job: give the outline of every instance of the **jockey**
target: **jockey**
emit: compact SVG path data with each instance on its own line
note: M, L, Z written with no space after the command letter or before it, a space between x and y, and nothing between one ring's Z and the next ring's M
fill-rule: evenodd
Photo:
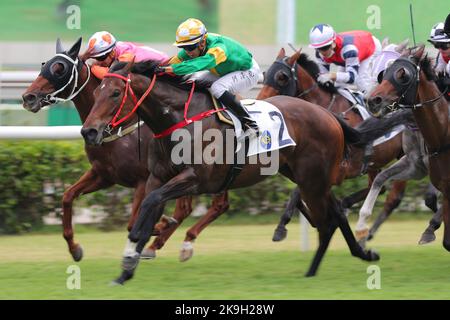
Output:
M138 45L131 42L116 41L115 37L110 33L106 31L100 31L91 36L89 40L88 48L85 54L88 54L89 58L95 59L96 61L91 67L91 71L97 78L102 79L107 72L114 61L119 61L126 62L130 61L134 58L136 62L147 60L155 60L163 62L168 61L169 57L163 53L147 46Z
M202 81L212 82L210 89L213 96L233 111L245 127L254 130L258 135L258 126L234 95L249 90L256 85L262 74L259 66L244 46L232 39L218 34L208 33L205 26L200 20L190 18L180 24L176 32L176 40L173 44L182 49L178 54L170 59L168 66L159 67L157 72L164 73L172 73L176 75L185 75L195 73L192 77Z
M446 35L444 31L444 23L441 22L434 25L431 30L429 39L428 40L439 52L436 58L436 63L434 68L437 74L444 73L445 77L450 77L450 36Z
M450 37L450 15L449 13L445 21L444 26L444 31L447 35L448 36Z
M310 47L316 49L316 57L319 63L320 73L317 81L321 83L334 82L344 84L355 84L360 91L367 95L372 88L371 73L371 63L376 56L381 52L381 42L369 32L365 31L350 31L337 34L331 26L327 24L318 24L311 29L310 34ZM335 64L339 66L338 72L330 72L330 64Z

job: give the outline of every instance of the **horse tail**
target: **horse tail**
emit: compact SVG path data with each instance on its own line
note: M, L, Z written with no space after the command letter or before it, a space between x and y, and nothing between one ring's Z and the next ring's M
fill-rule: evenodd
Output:
M355 128L358 132L360 136L360 141L354 144L357 147L363 147L368 144L387 133L395 127L404 124L409 124L414 123L414 118L411 110L402 110L392 113L389 117L381 118L370 118L364 121L359 125Z
M360 143L361 139L361 135L359 131L353 128L349 125L347 123L343 118L338 115L333 113L334 116L339 123L341 127L343 130L344 136L344 140L346 144L350 144L352 145Z

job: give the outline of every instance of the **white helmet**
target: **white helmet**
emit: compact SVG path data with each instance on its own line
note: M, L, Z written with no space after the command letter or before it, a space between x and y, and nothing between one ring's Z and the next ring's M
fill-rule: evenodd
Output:
M432 43L435 42L450 42L450 37L447 36L444 32L444 23L442 22L438 22L440 23L437 23L432 27L428 41Z
M89 40L89 49L92 50L91 57L98 57L103 56L108 53L114 48L116 44L116 40L114 36L110 33L106 31L99 31L101 32L96 32Z
M310 37L310 43L309 47L312 48L317 49L331 44L336 38L336 33L332 27L330 25L326 24L319 24L315 26L310 30L309 39Z

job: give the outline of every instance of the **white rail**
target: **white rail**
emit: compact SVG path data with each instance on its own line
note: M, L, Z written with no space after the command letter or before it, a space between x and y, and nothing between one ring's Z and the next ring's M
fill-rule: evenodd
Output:
M0 140L16 139L21 140L72 140L81 139L82 137L80 133L81 126L0 126Z

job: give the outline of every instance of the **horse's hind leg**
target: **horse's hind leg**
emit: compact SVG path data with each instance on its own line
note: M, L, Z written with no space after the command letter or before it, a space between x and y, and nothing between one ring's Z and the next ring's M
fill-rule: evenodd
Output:
M72 224L72 215L73 201L80 195L89 193L111 186L112 184L107 182L95 173L95 172L92 168L84 173L82 177L73 185L64 192L62 203L63 205L63 235L68 244L69 250L72 256L75 261L80 261L83 255L83 251L80 245L74 242L74 234Z
M332 217L327 224L322 227L318 227L319 237L319 245L312 262L305 277L311 277L316 275L318 268L323 257L329 245L331 239L337 227L336 221Z
M426 229L421 236L419 243L421 245L426 244L432 242L436 239L435 233L434 232L441 226L443 219L442 211L443 211L442 205L433 215L429 222L429 225Z
M281 241L285 239L287 235L287 230L285 226L289 223L291 219L297 208L298 203L302 202L299 188L297 186L293 191L289 200L285 211L281 217L279 223L276 228L273 236L272 241Z
M394 210L398 207L401 202L403 198L406 187L407 181L394 181L384 204L383 210L378 216L376 220L372 226L369 231L368 238L367 240L371 240L381 225L383 223L387 220Z
M180 263L188 260L192 257L193 253L193 248L192 243L198 236L202 230L221 215L228 210L229 206L228 197L228 192L225 192L221 194L214 195L212 205L209 209L207 213L193 226L187 231L186 236L181 249L179 257Z
M334 195L331 195L333 200L333 206L331 207L335 210L330 211L334 216L341 231L353 256L358 257L366 261L374 261L379 260L379 255L375 251L369 250L365 250L360 246L356 240L350 227L347 219L344 213L344 211L340 206L338 200L334 199Z
M405 155L401 159L391 166L378 174L372 184L368 195L363 205L360 210L359 214L359 218L357 223L355 232L359 240L363 240L364 243L367 238L369 231L367 224L367 220L371 215L377 198L382 187L384 183L392 179L396 179L401 176L405 176L401 173L408 171L411 171L414 166ZM412 174L407 174L406 176L412 176Z
M159 235L157 236L149 247L144 249L141 254L141 259L154 259L156 256L156 250L160 250L176 229L180 226L184 219L190 215L192 211L192 196L186 196L177 199L175 211L172 218L168 218L162 219L163 221L156 224L155 229Z

